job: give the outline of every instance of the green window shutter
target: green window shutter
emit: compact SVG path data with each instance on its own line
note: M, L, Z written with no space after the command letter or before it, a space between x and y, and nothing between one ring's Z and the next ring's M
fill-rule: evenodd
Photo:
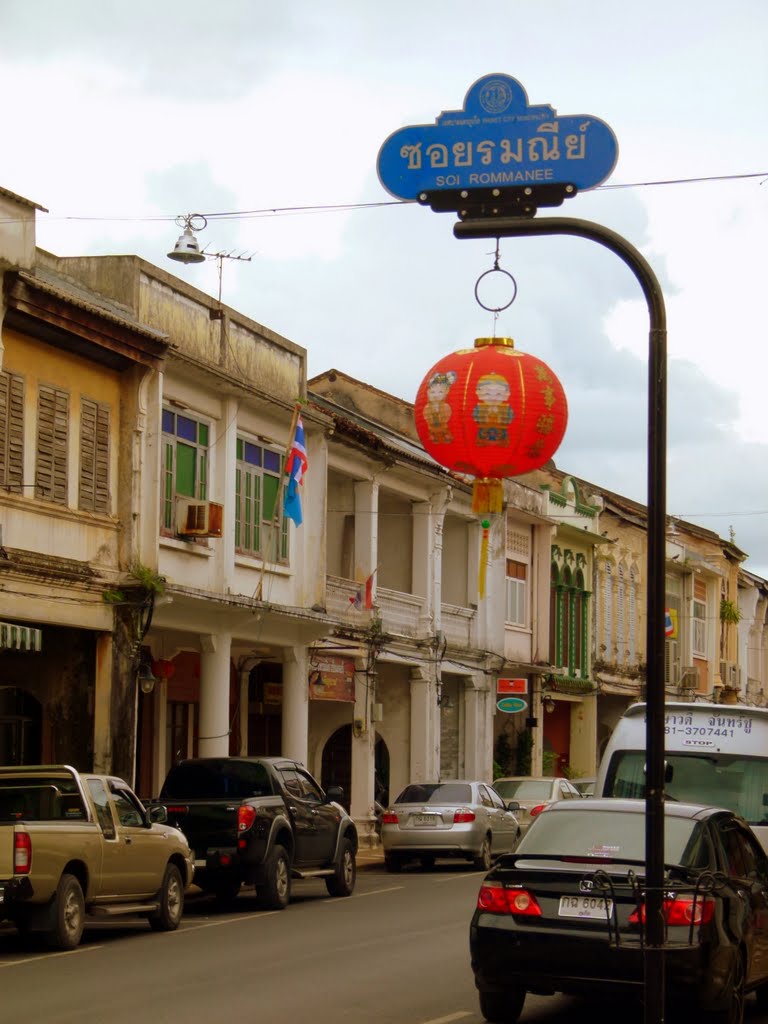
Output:
M176 446L176 459L175 488L176 494L193 498L197 497L195 490L196 462L197 458L197 449L179 442Z
M164 446L163 475L163 503L162 520L164 529L169 530L173 528L174 474L174 444L166 442Z
M45 385L41 385L38 394L38 429L36 458L35 491L38 498L66 505L67 497L67 453L68 439L69 397L67 393Z
M236 467L235 488L235 495L236 499L235 510L235 550L240 549L241 545L242 529L242 470ZM236 444L240 445L239 440Z

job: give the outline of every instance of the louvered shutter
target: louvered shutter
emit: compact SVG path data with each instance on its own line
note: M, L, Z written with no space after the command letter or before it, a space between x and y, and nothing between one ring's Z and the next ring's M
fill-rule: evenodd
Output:
M67 457L69 402L68 393L45 385L40 385L38 395L38 420L37 453L35 480L36 497L61 504L67 503Z
M109 488L109 406L87 399L83 399L81 405L79 496L79 508L85 510L106 513L110 512Z
M8 490L20 490L23 483L23 447L24 379L18 375L2 372L0 376L0 485Z

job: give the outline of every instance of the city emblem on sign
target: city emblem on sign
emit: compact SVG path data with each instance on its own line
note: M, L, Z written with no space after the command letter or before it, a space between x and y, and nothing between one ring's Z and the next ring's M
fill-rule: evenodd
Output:
M517 713L526 710L528 706L526 701L520 698L508 696L510 697L504 697L497 702L497 709L502 712L509 713Z
M559 116L550 105L529 105L526 91L518 81L504 74L492 74L479 79L468 89L463 110L442 112L434 124L402 127L387 138L378 154L378 175L384 188L399 199L415 200L423 194L443 190L483 188L507 188L552 184L568 184L581 191L595 187L611 175L618 157L618 142L608 124L589 114Z

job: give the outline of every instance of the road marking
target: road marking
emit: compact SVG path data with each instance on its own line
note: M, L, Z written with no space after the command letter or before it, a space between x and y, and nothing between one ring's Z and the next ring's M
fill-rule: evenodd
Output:
M388 888L361 893L353 893L350 899L359 898L402 890L405 886L394 886ZM340 902L338 897L330 897L322 899L322 902L327 903L335 903Z
M0 962L0 968L8 968L31 963L42 960L46 960L51 958L76 955L76 954L85 953L96 950L103 949L104 945L96 945L94 946L86 946L68 951L62 951L55 953L44 954L15 961L4 962Z
M282 913L282 911L276 910L241 915L225 918L199 925L184 926L167 935L177 935L186 934L193 931L249 920L265 918L271 916Z
M479 871L475 872L452 875L448 875L441 877L436 877L431 880L436 883L440 883L464 880L468 878L476 880L478 875L484 875L488 873L486 872Z
M473 1013L468 1011L460 1011L440 1018L436 1018L429 1021L422 1022L422 1024L448 1024L451 1022L459 1020L473 1015Z

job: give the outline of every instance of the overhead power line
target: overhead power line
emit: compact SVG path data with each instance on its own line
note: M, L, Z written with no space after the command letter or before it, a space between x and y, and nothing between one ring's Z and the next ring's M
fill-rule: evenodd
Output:
M206 219L232 220L243 220L252 218L341 212L397 206L412 206L417 201L393 200L384 200L374 202L301 205L235 211L201 212ZM704 176L686 178L603 184L590 191L601 191L662 186L686 185L743 180L758 178L768 180L768 171L736 174ZM51 220L89 222L161 222L176 221L178 213L168 214L133 216L120 215L108 216L82 215L48 215L46 219ZM1 218L0 223L16 222L16 218Z

